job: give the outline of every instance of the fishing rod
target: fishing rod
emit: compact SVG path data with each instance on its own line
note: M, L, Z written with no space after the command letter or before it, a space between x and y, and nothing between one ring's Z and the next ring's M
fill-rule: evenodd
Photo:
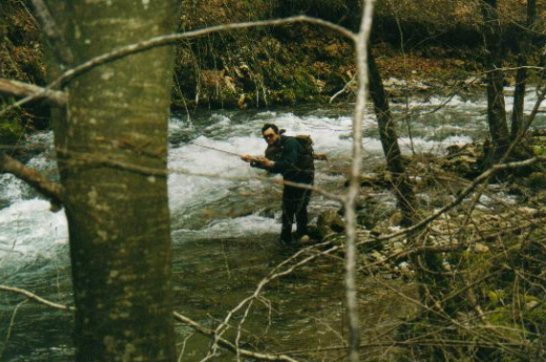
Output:
M227 151L222 149L219 149L214 147L202 145L195 143L193 144L196 145L196 146L212 150L219 152L220 152L233 156L240 157L240 155L234 152Z
M208 149L227 154L232 156L241 157L241 155L236 153L213 147L209 146L202 145L195 143L193 144L197 146ZM328 161L328 158L326 154L322 153L313 153L313 156L312 154L314 160L323 161Z

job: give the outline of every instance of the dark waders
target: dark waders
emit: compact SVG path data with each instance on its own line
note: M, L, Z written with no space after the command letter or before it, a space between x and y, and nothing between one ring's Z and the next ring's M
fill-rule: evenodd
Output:
M308 222L308 218L307 207L309 203L311 195L311 190L293 187L285 185L283 192L283 209L282 220L281 241L285 243L293 243L292 234L292 225L294 221L294 215L296 219L298 238L304 235L308 234L307 226Z

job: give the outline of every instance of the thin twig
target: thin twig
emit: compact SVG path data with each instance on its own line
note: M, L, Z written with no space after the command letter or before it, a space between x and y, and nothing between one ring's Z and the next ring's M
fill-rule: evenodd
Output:
M68 311L73 311L76 309L73 307L64 305L52 302L33 293L27 290L15 287L4 285L0 285L0 290L17 293L17 294L21 294L34 301L48 306L57 309Z
M351 86L356 83L356 74L357 76L356 72L351 78L344 86L344 87L329 98L329 103L331 103L340 95L348 90L350 86Z
M186 174L192 176L218 179L218 174L202 173L193 172L180 168L176 168L162 169L143 166L133 163L119 161L106 157L97 154L71 151L72 152L62 151L58 150L58 153L71 156L67 162L73 167L110 167L137 173L149 176L166 177L170 174ZM255 178L272 183L310 190L320 194L330 199L343 203L344 199L342 196L329 192L317 186L278 179L274 179L267 177L255 176ZM248 177L232 176L222 176L223 179L238 180L248 180Z
M221 337L218 339L214 331L210 329L205 327L189 318L177 312L174 312L173 315L176 320L190 326L191 327L198 332L206 336L217 338L217 342L221 346L233 352L237 353L237 349L235 345L231 342ZM253 352L245 349L238 349L241 356L253 358L260 360L274 361L278 361L297 362L297 360L289 356L282 354L269 354L257 352Z
M330 240L322 243L314 245L301 249L289 258L280 263L264 278L259 282L253 294L242 300L237 306L230 310L224 319L216 328L214 332L215 334L214 342L204 360L215 354L218 345L217 341L225 332L232 317L248 303L259 297L260 294L267 284L274 280L291 273L297 268L322 255L324 255L338 249L338 245L305 258L284 270L280 271L279 270L286 265L295 260L301 255L313 249L323 247L331 244Z
M17 304L13 311L11 316L10 321L6 334L2 347L0 349L0 359L1 359L11 337L11 335L16 316L19 309L22 305L28 301L28 299L26 299Z

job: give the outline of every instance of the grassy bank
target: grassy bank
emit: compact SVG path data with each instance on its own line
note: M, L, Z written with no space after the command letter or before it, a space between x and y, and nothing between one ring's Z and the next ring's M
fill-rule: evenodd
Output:
M28 7L24 2L11 0L0 2L0 77L41 85L45 84L46 75L44 63L40 31L37 24L31 15ZM46 109L38 105L28 107L10 112L0 119L0 144L14 144L22 137L26 129L31 130L46 127L48 123ZM15 101L10 97L0 97L0 108Z

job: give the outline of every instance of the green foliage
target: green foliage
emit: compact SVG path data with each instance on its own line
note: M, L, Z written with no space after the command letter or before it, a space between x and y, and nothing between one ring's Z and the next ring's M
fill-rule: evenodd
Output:
M18 121L9 120L5 121L0 121L0 145L13 145L20 141L22 137L24 132L24 128L20 124Z
M448 253L445 258L453 268L454 273L439 274L431 268L431 263L422 258L421 264L427 266L428 270L418 272L419 280L422 284L422 295L430 296L430 300L421 297L422 302L429 306L418 316L408 321L400 331L399 339L415 341L415 346L411 347L413 359L441 361L478 360L507 361L524 361L531 354L540 353L546 320L545 294L541 277L546 256L542 243L546 236L546 229L541 227L526 235L510 234L497 237L494 242L472 241L472 235L462 232L458 235L460 240L468 240L469 246L465 251ZM430 345L426 344L420 345L419 340L435 341ZM504 349L494 345L512 344ZM449 345L447 341L458 341L458 345ZM448 318L456 320L458 325L451 322Z
M304 99L318 93L315 85L315 81L312 75L311 76L305 67L297 67L294 71L294 87L295 93L298 98Z
M540 145L534 145L532 149L533 149L533 153L537 156L542 156L546 155L546 146Z

